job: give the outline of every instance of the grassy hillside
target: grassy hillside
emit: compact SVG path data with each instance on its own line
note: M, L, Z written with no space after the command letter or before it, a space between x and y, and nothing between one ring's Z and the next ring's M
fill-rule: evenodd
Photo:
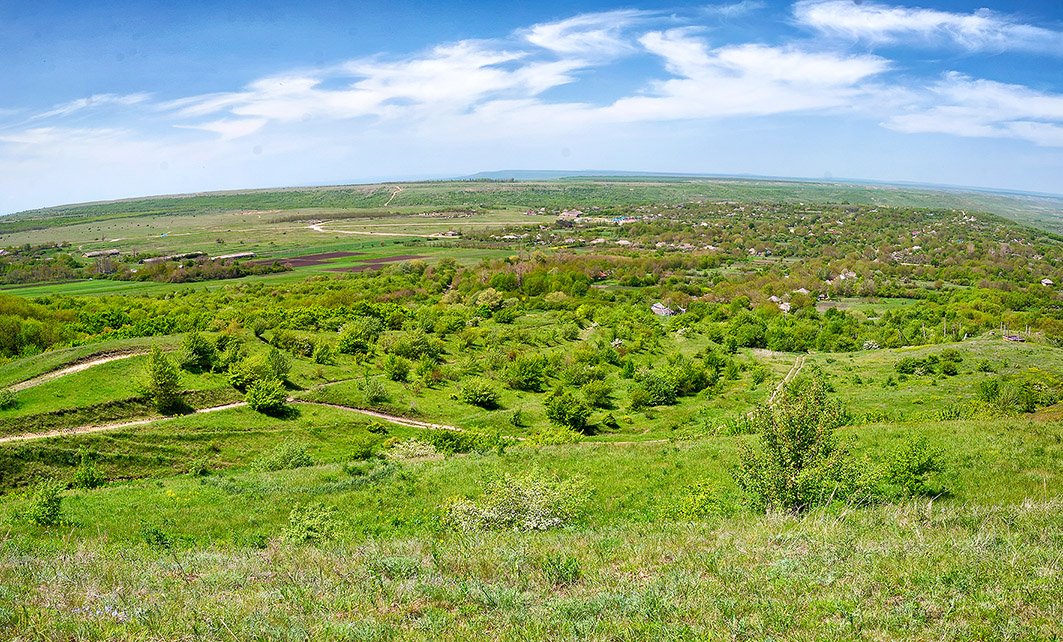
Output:
M1063 637L1060 579L1063 539L1063 239L912 190L850 185L631 178L625 180L435 183L234 193L89 205L16 217L2 234L0 313L0 638L16 640L778 639L1051 640ZM256 252L239 265L209 258L238 251ZM188 252L208 255L141 262L141 258ZM120 255L83 257L106 248Z

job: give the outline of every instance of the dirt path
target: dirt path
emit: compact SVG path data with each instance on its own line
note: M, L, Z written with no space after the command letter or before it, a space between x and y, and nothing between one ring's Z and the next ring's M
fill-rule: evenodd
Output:
M0 437L0 443L4 443L65 436L72 436L113 430L175 419L186 415L181 415L173 417L151 417L115 423L84 426L45 432L23 434ZM202 414L222 411L247 405L245 401L226 404L197 410L193 414Z
M10 386L9 390L16 392L28 389L58 378L67 375L82 371L101 364L145 354L144 352L138 351L134 352L110 354L79 362L38 376Z
M74 436L115 430L175 419L189 415L181 415L172 417L151 417L106 424L84 426L43 432L0 437L0 444L14 442L68 436ZM455 426L426 422L363 408L330 403L309 401L289 398L289 402L294 404L326 407L353 412L403 426L433 430L441 430L457 432L465 432L462 428ZM653 439L655 440L629 441L576 442L580 445L623 446L668 443L668 439ZM203 414L222 411L246 406L247 402L234 402L217 406L196 410L193 414ZM517 441L525 441L524 437L517 437Z
M330 403L299 400L293 399L292 403L327 407L355 412L372 417L400 425L436 430L445 430L457 432L465 432L461 428L454 426L424 422L377 411L356 407Z
M394 199L404 188L400 186L395 186L393 191L389 199L385 202L384 207L389 206Z
M806 355L799 355L796 359L794 364L790 370L780 383L776 387L768 401L768 405L774 405L778 397L783 391L788 383L789 383L799 374L805 363Z
M150 417L105 424L82 426L43 432L12 435L0 438L0 444L11 442L67 436L72 436L120 429L179 418L186 415L171 417ZM420 421L376 411L337 404L290 399L290 403L334 408L357 413L400 425L435 430L464 431L459 427ZM247 402L235 402L196 410L193 414L203 414L227 410L246 406Z
M312 224L308 226L311 230L322 233L332 233L352 235L384 236L391 237L409 237L430 238L430 235L408 233L386 232L358 231L329 229L323 227L324 223Z

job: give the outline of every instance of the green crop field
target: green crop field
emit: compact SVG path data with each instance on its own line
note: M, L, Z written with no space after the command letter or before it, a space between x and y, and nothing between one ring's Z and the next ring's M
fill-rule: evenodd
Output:
M1059 203L1048 198L833 183L632 177L519 182L473 181L244 191L66 206L0 218L0 632L12 640L527 640L562 639L623 640L1051 640L1063 637L1063 292L1063 242Z

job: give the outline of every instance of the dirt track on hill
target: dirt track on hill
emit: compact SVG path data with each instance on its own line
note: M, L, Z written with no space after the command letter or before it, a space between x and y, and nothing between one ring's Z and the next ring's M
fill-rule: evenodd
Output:
M146 353L139 351L116 353L102 355L67 366L12 385L8 389L14 392L22 391L61 377L88 369L94 366L118 360L134 357Z
M174 419L188 415L180 415L172 417L150 417L108 424L92 425L57 430L45 432L0 437L0 443L4 443L37 439L87 434L108 431ZM236 402L197 410L193 414L202 414L220 411L245 406L247 402Z
M75 427L44 432L30 433L0 437L0 444L21 441L68 436L74 436L114 430L175 419L189 415L180 415L171 417L148 417L113 423ZM337 404L290 399L290 403L334 408L357 413L399 425L435 430L445 430L457 432L464 432L459 427L420 421L372 410ZM246 406L247 402L235 402L196 410L193 414L202 414L227 410Z
M773 392L768 401L768 405L774 405L778 397L789 383L799 374L805 363L806 355L799 355L796 359L794 364L784 378L780 382Z

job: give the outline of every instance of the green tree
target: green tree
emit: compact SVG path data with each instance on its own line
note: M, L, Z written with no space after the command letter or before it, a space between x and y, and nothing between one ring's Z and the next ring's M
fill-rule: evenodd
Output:
M264 414L274 415L283 413L287 408L287 392L282 383L278 379L267 378L252 382L247 388L245 399L251 409Z
M218 352L216 346L195 329L188 333L183 341L178 357L178 362L181 368L191 372L205 372L213 369L218 359Z
M764 405L753 412L751 423L759 438L759 447L747 447L740 456L740 463L734 474L738 486L746 493L751 506L760 510L777 510L800 511L835 498L842 499L850 497L862 486L859 475L842 448L838 446L834 431L848 420L847 413L838 401L828 397L826 384L817 377L799 379L787 386L775 406Z
M281 382L286 380L292 365L291 358L282 351L276 348L271 348L266 358L266 362L272 377Z
M547 398L545 402L547 418L553 423L581 432L586 430L591 412L591 408L581 397L574 394L570 391L559 388L553 391Z
M173 413L179 406L181 401L180 390L180 375L178 369L170 358L157 346L153 345L149 355L146 374L146 391L159 411L165 414Z
M388 354L384 359L382 367L387 375L392 381L401 382L407 381L411 367L410 362L404 358L394 354Z

